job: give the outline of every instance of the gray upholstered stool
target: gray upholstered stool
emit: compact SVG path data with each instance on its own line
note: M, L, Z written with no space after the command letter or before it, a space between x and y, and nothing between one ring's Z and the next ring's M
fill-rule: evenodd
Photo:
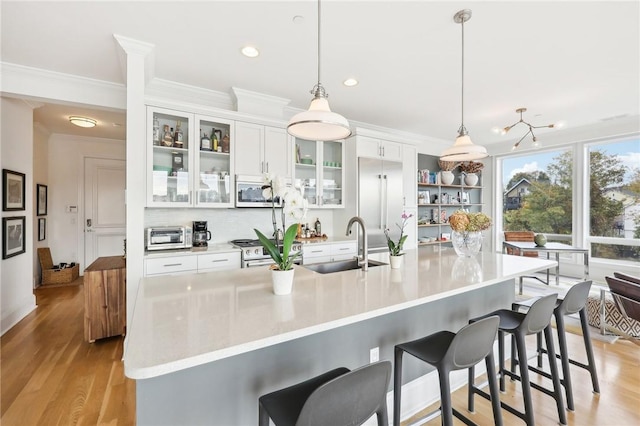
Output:
M586 308L587 298L593 281L585 281L573 285L562 299L557 300L554 311L559 347L559 352L556 356L561 362L563 373L561 384L564 386L568 409L572 411L575 409L569 364L575 365L590 372L594 393L600 392L597 374L591 342ZM564 320L564 316L573 314L577 312L579 313L587 360L587 364L581 363L570 358L567 347ZM537 368L528 364L528 369L551 379L550 374L542 370L542 354L548 352L542 345L540 332L537 337ZM530 299L525 301L513 303L512 308L517 311L523 307L529 307L536 299ZM515 372L516 361L512 366L511 372Z
M505 392L505 376L521 381L524 404L524 413L501 401L501 407L524 420L528 426L535 426L534 413L531 392L531 387L555 398L560 424L567 425L559 375L550 323L557 298L557 294L551 294L535 301L531 306L526 314L507 309L495 311L482 317L470 321L473 322L478 321L489 316L497 315L500 319L498 331L499 359L499 376L500 390ZM525 339L527 335L536 334L544 330L553 386L553 392L529 381L527 362L526 343ZM520 369L519 376L505 368L504 338L506 333L510 333L515 342ZM486 398L488 396L470 380L469 385L469 410L473 411L473 396L478 394ZM514 353L511 358L515 358Z
M449 375L451 371L471 368L484 359L486 364L489 380L495 425L503 425L499 401L499 393L496 378L495 366L493 354L493 344L498 328L499 318L495 316L478 321L463 328L457 333L446 331L441 331L420 339L400 344L395 346L394 391L394 426L399 426L400 422L401 389L402 385L402 354L406 352L437 368L440 383L442 424L448 426L453 424L454 415L468 425L475 424L452 407L450 389ZM425 417L430 419L435 413L431 413Z
M377 414L378 426L388 426L386 395L391 373L391 364L388 360L370 364L352 371L346 368L338 368L298 384L259 397L259 426L268 426L270 417L276 426L292 426L297 425L314 426L342 426L361 425L373 415Z

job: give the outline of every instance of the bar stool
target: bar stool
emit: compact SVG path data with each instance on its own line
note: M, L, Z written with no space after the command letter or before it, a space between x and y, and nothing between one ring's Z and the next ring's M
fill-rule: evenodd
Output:
M531 393L531 387L555 398L560 424L566 425L567 423L560 382L550 323L557 298L557 294L550 294L535 301L531 306L526 314L506 309L498 310L476 319L472 319L471 322L479 321L489 316L497 315L500 319L498 331L499 363L498 372L499 376L500 390L505 392L505 376L521 381L524 404L524 413L501 401L501 407L524 420L528 426L534 426L534 414ZM554 392L530 382L528 373L527 362L526 343L525 339L527 335L536 334L544 330ZM511 334L516 346L520 369L519 376L504 367L504 337L506 333ZM473 411L474 397L475 393L487 398L487 395L470 380L468 388L469 392L468 398L469 410ZM512 360L516 356L512 352Z
M378 426L388 426L386 395L391 373L391 364L388 360L366 365L352 371L344 367L335 369L298 384L259 397L259 426L268 426L270 417L277 426L292 426L296 425L315 426L342 426L361 425L373 415L377 414Z
M590 335L586 305L592 281L581 282L573 285L562 299L557 299L554 311L559 347L559 352L556 356L561 362L563 373L563 377L560 382L564 386L568 410L575 410L569 363L575 365L590 372L594 393L600 392ZM584 344L588 363L584 364L570 358L568 353L564 320L564 316L573 314L579 312ZM541 371L542 363L542 354L548 352L542 345L541 332L537 335L537 368L528 364L528 369L551 379L549 372ZM535 299L512 303L512 309L516 311L524 307L528 308ZM515 366L513 362L511 371L515 373Z
M453 415L471 426L475 424L452 407L449 374L453 371L472 367L484 359L488 373L494 419L496 425L503 425L499 401L499 393L496 378L495 366L493 354L493 344L498 329L499 319L496 315L463 327L458 333L447 331L440 331L429 336L395 346L394 391L394 401L393 426L399 426L400 422L401 389L402 385L402 354L406 352L437 368L440 383L441 409L425 417L430 418L440 410L442 416L442 424L448 426L453 424Z

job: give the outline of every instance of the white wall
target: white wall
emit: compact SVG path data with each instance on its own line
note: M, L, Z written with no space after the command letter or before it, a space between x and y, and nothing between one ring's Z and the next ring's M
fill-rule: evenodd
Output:
M31 271L33 270L33 241L32 237L34 208L33 199L33 164L32 160L33 152L33 111L30 105L22 101L2 97L0 101L1 114L0 149L0 161L3 169L8 169L25 174L25 211L18 211L2 212L2 217L26 216L24 235L26 253L21 254L1 261L0 282L1 331L2 335L36 307L33 292L33 280Z
M48 142L48 183L48 194L47 239L51 252L54 264L62 262L80 262L83 248L82 208L84 187L84 159L88 157L118 159L125 159L125 142L121 140L113 140L57 134L52 134ZM77 213L66 213L66 206L78 206ZM80 264L80 272L87 266Z
M41 270L37 253L37 248L44 247L48 247L49 241L48 237L49 233L48 228L50 224L48 216L40 216L46 220L46 238L42 241L38 241L37 191L37 184L48 185L48 162L49 148L48 141L50 134L46 129L36 123L34 126L33 143L33 183L32 187L33 191L33 239L33 267L34 287L38 286L41 280Z

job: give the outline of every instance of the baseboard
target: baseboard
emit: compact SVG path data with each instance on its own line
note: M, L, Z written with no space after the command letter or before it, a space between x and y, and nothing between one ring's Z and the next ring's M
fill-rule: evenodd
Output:
M28 296L24 301L19 308L12 311L7 314L6 315L3 311L3 315L0 321L1 335L3 335L36 308L35 300L35 296Z

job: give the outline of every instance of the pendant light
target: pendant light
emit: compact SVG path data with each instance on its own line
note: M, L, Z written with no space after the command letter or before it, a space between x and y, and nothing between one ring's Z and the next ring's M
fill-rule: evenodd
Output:
M520 114L520 120L511 125L506 127L500 130L503 135L509 132L512 128L521 123L524 123L529 128L528 132L523 135L514 145L511 150L516 150L524 139L524 138L530 134L532 135L533 144L534 148L539 146L539 142L537 138L534 133L534 129L545 128L555 128L557 124L551 124L536 126L534 126L527 122L523 120L523 113L527 111L527 108L522 107L515 110L515 112Z
M348 121L340 115L331 111L327 100L328 96L320 80L320 57L321 35L321 15L320 0L318 0L318 82L309 93L314 95L308 110L297 114L290 119L287 130L290 135L306 140L327 141L337 140L346 138L351 135Z
M482 146L473 144L464 125L464 23L471 18L471 10L465 9L458 12L454 15L454 22L461 24L462 32L462 89L461 104L462 118L461 125L458 131L458 136L455 141L454 145L442 152L440 159L444 161L469 161L481 159L488 156L487 150Z

